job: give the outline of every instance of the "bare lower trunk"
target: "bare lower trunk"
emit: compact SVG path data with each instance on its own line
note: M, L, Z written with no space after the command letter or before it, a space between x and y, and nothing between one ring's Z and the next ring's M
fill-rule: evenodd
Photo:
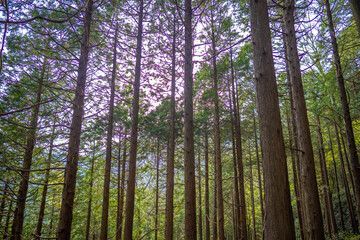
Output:
M184 22L185 26L185 74L184 79L185 83L184 94L184 148L185 182L185 240L191 240L196 239L196 195L195 172L194 142L193 111L193 96L192 59L192 25L191 21L192 17L192 13L191 0L185 0L185 18Z
M206 240L210 240L210 214L209 195L209 145L208 140L207 123L205 123L205 168L205 221L206 231L205 238Z
M198 222L199 239L202 240L203 238L203 236L202 231L203 233L202 226L202 203L201 186L201 156L199 153L198 166L198 192L199 210L199 224Z
M90 30L93 7L93 0L89 0L87 6L84 24L84 28L81 45L81 53L79 61L77 84L75 92L75 98L73 102L73 113L70 134L69 145L65 170L65 176L60 215L60 219L58 224L57 237L58 240L67 240L71 238L71 231L73 212L73 207L76 183L76 177L79 157L79 153L81 130L84 111L84 100L86 76L87 71L88 57L90 50Z
M125 176L126 170L125 172L126 166L127 150L126 145L126 132L127 130L125 129L124 143L123 152L123 159L121 169L121 177L120 194L120 198L118 201L118 207L119 223L117 229L116 239L119 240L121 240L122 235L123 215L124 200L125 192Z
M264 239L295 239L295 234L290 195L286 159L282 130L279 105L271 43L268 12L266 0L250 0L250 12L254 62L256 91L259 119L259 124L263 161L265 200ZM277 173L275 178L274 172Z
M157 139L157 143L156 164L156 187L155 192L156 190L155 197L155 240L159 239L158 238L158 221L159 203L159 171L160 153L160 141L161 140Z
M86 234L86 240L89 240L90 234L91 219L92 211L92 205L93 193L92 195L93 189L93 175L94 171L95 155L96 147L94 142L94 147L92 156L91 161L90 176L89 191L89 195L88 210L87 215Z
M256 226L255 209L255 202L254 198L253 181L252 168L251 155L251 145L249 145L249 160L250 170L249 168L250 174L250 187L251 197L252 213L253 235L253 239L255 240L257 239L256 230Z

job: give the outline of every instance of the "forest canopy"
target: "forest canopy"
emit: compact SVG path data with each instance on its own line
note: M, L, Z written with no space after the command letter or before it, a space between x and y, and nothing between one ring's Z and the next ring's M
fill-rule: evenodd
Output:
M175 0L124 0L15 1L1 0L0 8L0 237L13 240L28 239L167 239L243 239L358 239L360 216L360 167L359 162L360 130L360 5L358 0L297 0Z

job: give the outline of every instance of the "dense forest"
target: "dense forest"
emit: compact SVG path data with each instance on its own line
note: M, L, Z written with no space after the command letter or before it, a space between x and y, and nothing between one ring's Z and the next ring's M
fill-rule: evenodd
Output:
M360 169L358 152L360 144L360 4L358 0L145 0L0 0L0 238L5 239L87 239L189 239L212 240L237 239L315 239L359 239L360 205Z

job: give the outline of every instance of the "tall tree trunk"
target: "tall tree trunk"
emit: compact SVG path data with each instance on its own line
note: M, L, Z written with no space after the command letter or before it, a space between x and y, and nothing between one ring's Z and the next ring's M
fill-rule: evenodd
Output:
M293 219L288 178L286 158L282 131L274 64L272 54L271 40L266 0L250 0L250 12L254 62L256 91L259 119L259 124L263 161L265 200L264 239L295 239L294 223ZM274 172L277 173L275 178Z
M185 18L184 22L185 26L185 71L184 82L185 80L184 95L185 98L184 103L184 149L185 177L185 239L188 240L196 239L196 195L195 172L194 144L193 119L193 95L192 91L193 87L192 68L192 25L191 21L192 17L192 13L191 0L185 0Z
M10 201L9 209L7 213L6 219L4 227L4 232L3 239L7 239L10 235L9 229L10 221L11 216L13 211L12 208L13 205L13 201Z
M253 229L253 238L251 238L255 240L257 239L256 230L256 226L255 209L255 202L254 198L253 181L252 168L251 153L251 146L249 143L249 154L250 176L250 183L251 201L252 211Z
M96 147L94 142L94 147L92 156L91 161L90 175L89 192L89 198L87 215L86 234L86 240L88 240L90 239L90 235L91 217L92 211L93 187L93 175L94 171L95 155Z
M335 180L337 191L338 202L339 206L340 218L340 222L342 231L345 231L345 227L343 214L343 210L341 201L340 192L339 184L337 170L337 165L335 160L335 156L334 153L332 140L329 127L328 126L328 131L330 143L330 147L332 156L335 174Z
M314 158L313 148L312 148L310 131L304 94L302 83L300 66L296 40L296 34L294 24L294 18L295 0L285 0L285 7L283 8L284 26L285 30L284 35L288 68L293 96L294 110L298 137L300 165L299 174L299 179L301 182L302 187L301 191L304 217L304 233L306 239L325 239L324 233L322 215L316 178Z
M25 154L23 160L23 169L25 169L21 171L22 180L20 182L18 191L17 195L16 206L14 214L12 229L12 234L10 238L12 240L20 240L22 237L25 209L27 195L28 189L28 183L30 176L30 171L32 163L33 153L34 148L36 143L36 135L38 122L38 118L41 104L40 105L43 88L44 79L47 66L47 57L45 56L43 62L39 80L35 106L31 115L29 130L26 137L26 141ZM48 47L49 41L47 40L45 48L46 50Z
M203 238L202 217L202 203L201 186L201 156L199 152L198 163L198 192L199 210L199 224L198 222L199 239L202 240Z
M1 204L0 209L0 226L4 226L2 224L3 215L4 217L5 206L8 199L7 200L8 196L8 184L5 180L4 186L5 184L2 196Z
M325 205L324 210L325 208L325 216L327 216L326 220L327 222L328 232L330 236L335 237L336 237L337 229L333 206L332 201L332 195L331 193L329 184L327 168L325 158L325 154L322 134L319 115L316 115L316 119L317 127L316 129L318 142L319 146L319 150L320 158L319 157L320 164L322 183L324 191Z
M230 108L231 126L232 142L233 164L234 180L234 192L233 196L234 200L234 235L235 239L240 239L241 232L240 223L240 201L239 186L237 161L236 148L235 137L235 133L234 129L236 123L234 122L235 110L233 105L231 102L231 97L230 93L234 91L234 84L232 84L232 89L232 91L229 90ZM233 83L234 78L232 76L232 83ZM232 64L232 57L230 57L231 61ZM233 93L232 97L234 98L234 93ZM230 56L232 55L230 51Z
M117 55L118 31L118 25L116 25L115 34L113 56L112 65L111 88L109 109L109 113L107 131L106 155L105 164L104 182L103 189L103 197L102 212L101 225L100 240L106 240L108 233L108 220L109 202L109 198L111 171L112 146L113 128L114 109L115 87L117 60Z
M355 192L354 192L356 204L356 211L359 220L360 218L360 168L356 145L353 130L349 107L346 92L344 79L342 71L339 53L338 48L332 16L329 0L325 0L326 7L330 33L333 51L333 56L335 65L339 91L342 108L342 114L344 119L347 139L352 170L353 180L355 184Z
M155 240L159 239L158 238L158 221L159 203L159 171L160 153L160 141L158 137L157 141L156 160L156 188L155 205Z
M355 185L353 179L352 173L351 171L351 167L349 162L347 150L346 149L347 147L344 141L343 133L341 129L339 129L340 139L343 147L345 160L346 162L346 168L348 172L349 176L349 180L351 185L351 190L352 188L353 192L357 191L355 189Z
M130 148L128 180L128 185L126 197L125 217L124 238L128 240L132 239L133 226L134 208L135 195L136 175L137 146L138 128L139 105L140 91L141 62L142 39L143 23L143 10L144 4L143 0L138 1L140 5L138 24L138 26L136 56L135 76L135 80L133 86L134 91L132 105L132 120L131 137Z
M213 87L214 95L213 102L215 111L214 109L215 141L215 153L216 165L215 165L217 173L216 177L217 187L217 203L218 219L219 239L222 240L225 238L224 227L224 212L223 199L222 176L221 149L220 123L219 102L218 83L217 68L216 64L217 64L216 57L217 53L215 39L215 31L213 11L214 5L211 9L211 28L212 50L213 79L214 83Z
M264 217L264 213L263 198L262 183L260 167L260 161L258 145L257 129L255 115L255 108L254 111L253 124L254 132L255 148L256 154L257 166L257 170L259 186L259 197L260 201L261 217L262 225L263 227Z
M174 199L174 167L175 145L175 121L176 115L175 117L176 112L175 105L175 94L176 86L175 88L176 74L175 70L176 60L176 11L174 11L173 33L172 44L172 55L171 78L171 89L170 112L170 129L169 144L167 160L166 190L166 201L165 232L165 240L173 240L173 219L174 209L173 205Z
M205 232L206 232L205 236L205 240L210 240L210 214L209 195L209 147L208 136L207 121L205 124L205 148L204 152L205 164L205 225L206 229Z
M127 151L126 144L126 133L127 129L125 129L124 141L123 154L123 159L121 168L121 176L120 199L118 199L118 207L117 211L119 216L118 218L119 218L117 229L116 239L119 240L121 240L122 233L123 217L124 198L125 192L125 176L126 170L125 172L126 166Z
M346 175L345 166L343 156L340 139L339 137L339 133L336 122L334 120L334 123L336 138L340 160L341 166L341 173L345 190L347 203L353 232L356 233L357 233L358 229L356 222L355 215L353 211L353 207L352 202L350 191Z
M66 240L70 239L73 213L73 207L76 183L77 166L78 166L81 130L84 111L84 100L86 76L87 71L88 57L90 50L90 31L93 7L93 0L89 0L87 6L84 22L84 28L80 50L81 52L78 69L77 84L75 92L75 98L73 102L73 113L70 134L69 145L65 170L65 176L60 215L60 219L58 224L57 237L58 240Z
M234 111L235 130L236 144L236 151L237 165L239 188L239 205L237 206L239 209L239 219L240 235L240 239L247 239L246 216L245 189L244 183L243 162L242 156L241 121L240 117L238 100L237 87L235 87L235 78L233 62L232 57L232 50L230 53L231 75L232 83L232 95Z
M299 221L300 235L301 239L304 239L303 226L302 210L300 198L301 198L300 194L298 177L296 165L296 155L295 151L296 147L294 147L293 140L294 139L295 141L295 134L293 134L293 131L291 131L290 117L287 114L287 122L289 138L289 143L291 150L291 163L293 175L293 182L295 193L297 210L298 220ZM291 90L290 93L290 99L292 99L292 92ZM292 100L290 106L292 110L293 107Z
M45 212L46 199L47 199L48 186L52 157L53 145L55 136L55 126L56 122L54 120L50 141L49 153L48 155L47 164L46 168L44 185L42 195L39 213L38 216L38 220L35 235L36 235L36 239L40 239L43 223Z
M120 221L120 217L121 213L120 212L121 186L121 169L122 171L121 164L121 130L119 133L118 158L117 156L117 202L116 221L116 235L115 239L121 239L117 237L121 234L119 232L122 224Z
M217 240L218 238L218 232L217 215L217 188L216 177L217 173L216 168L217 167L214 167L214 179L213 184L214 184L213 201L213 216L212 214L213 219L212 223L213 227L213 240ZM214 158L214 166L215 166L215 157Z
M350 2L354 18L357 28L359 36L360 38L360 2L357 0L350 0Z

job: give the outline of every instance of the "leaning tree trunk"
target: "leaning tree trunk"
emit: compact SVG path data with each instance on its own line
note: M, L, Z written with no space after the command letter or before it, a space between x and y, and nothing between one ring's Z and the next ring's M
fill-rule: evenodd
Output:
M175 105L175 94L176 86L175 88L176 76L175 68L176 62L176 11L175 11L173 24L172 53L171 79L171 89L170 112L170 131L168 152L167 161L166 189L166 199L165 222L165 240L173 240L173 231L174 199L174 176L175 142L175 121L176 115L175 117L176 112Z
M360 168L356 145L353 130L351 117L346 93L344 77L343 75L337 42L330 6L329 0L325 0L325 3L327 11L327 15L329 26L333 51L334 63L335 63L336 73L341 102L342 108L342 114L344 119L347 139L352 170L353 180L355 184L354 194L355 196L357 217L360 219Z
M293 219L290 195L285 149L283 138L277 89L272 51L268 12L266 0L250 0L250 9L251 27L255 76L255 81L259 120L259 124L263 161L265 200L264 239L295 239L294 223ZM275 178L274 172L277 173Z
M192 66L192 25L191 21L192 17L192 13L191 0L185 0L185 18L184 22L185 26L185 74L184 79L185 83L184 92L184 150L185 176L185 239L190 240L196 239L196 195L195 172L194 142L193 111L193 94L192 89L193 89Z
M299 58L297 50L296 35L294 24L294 18L295 0L285 0L284 13L283 12L285 30L284 35L288 68L293 97L294 109L298 139L299 155L300 162L299 177L302 186L301 193L304 217L304 231L305 239L325 239L324 233L322 216L318 190L315 170L314 155L312 145L308 118L307 113L306 105L302 83Z
M44 79L47 66L47 57L45 56L41 71L38 87L37 95L36 100L36 104L32 113L31 116L29 131L27 136L24 159L23 160L23 169L21 172L22 180L20 181L19 188L17 195L17 199L12 228L12 234L10 238L12 240L20 240L22 237L23 226L24 220L26 200L27 196L31 165L32 165L33 151L35 146L36 140L36 134L38 122L38 118L40 109L40 105ZM48 40L47 39L45 50L48 46Z
M77 84L75 92L75 98L73 102L73 113L70 134L69 145L65 170L65 176L61 207L60 215L60 219L58 224L57 237L58 240L66 240L70 239L73 213L73 207L75 191L77 170L79 157L79 153L81 130L84 111L84 100L86 76L88 60L88 56L90 51L90 31L93 7L93 0L89 0L84 21L84 29L82 37L81 47L80 49L81 53L79 61Z
M110 184L111 170L112 146L113 128L114 108L115 87L117 60L117 54L118 30L118 25L116 25L115 34L113 56L112 65L111 88L109 109L109 113L107 131L106 155L105 164L104 182L103 189L103 197L102 212L101 225L100 240L106 240L108 233L108 223L109 201Z
M140 89L141 62L142 39L143 23L143 10L144 4L143 0L140 0L140 7L138 25L136 57L135 76L135 80L133 86L134 92L132 104L132 123L131 136L130 149L128 179L128 185L126 197L125 217L124 238L128 240L132 239L133 226L134 208L135 195L136 175L137 146L138 128L139 107Z

